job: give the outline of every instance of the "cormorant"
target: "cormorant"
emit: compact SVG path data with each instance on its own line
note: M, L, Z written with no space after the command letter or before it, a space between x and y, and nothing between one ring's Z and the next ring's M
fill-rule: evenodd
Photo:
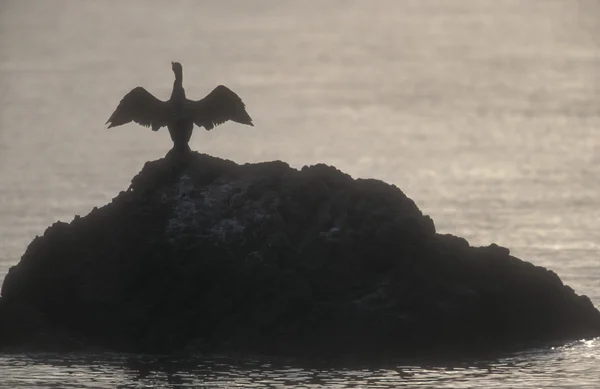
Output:
M229 120L243 124L253 126L252 119L245 110L245 106L240 97L228 88L222 85L218 86L202 99L197 101L187 99L182 84L182 65L177 62L172 62L172 69L175 74L175 79L171 96L167 102L158 99L142 87L137 87L126 94L106 123L109 128L122 125L132 121L156 131L165 126L167 127L175 149L181 151L189 150L188 143L191 137L194 124L209 130Z

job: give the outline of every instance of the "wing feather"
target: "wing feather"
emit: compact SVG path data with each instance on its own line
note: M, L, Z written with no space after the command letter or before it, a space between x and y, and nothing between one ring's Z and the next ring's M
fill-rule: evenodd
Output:
M167 103L158 99L142 87L136 87L125 95L114 112L105 124L109 124L108 128L122 125L133 121L143 126L150 127L155 131L168 124L169 112L169 107Z
M215 127L229 120L239 123L253 126L252 119L246 111L245 105L239 96L228 88L220 84L214 89L203 99L189 102L187 106L188 114L197 126L203 127L207 130L211 130Z

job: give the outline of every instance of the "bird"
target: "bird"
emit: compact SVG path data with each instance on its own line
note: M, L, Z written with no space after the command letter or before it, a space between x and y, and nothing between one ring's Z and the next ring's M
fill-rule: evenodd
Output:
M172 68L175 75L171 96L168 101L163 101L157 98L141 86L136 87L124 96L113 113L107 121L108 129L133 122L156 131L163 127L167 127L173 144L173 151L189 151L189 143L194 126L203 127L208 131L228 121L254 126L252 119L246 111L245 105L240 97L230 89L223 85L218 86L202 99L196 101L187 99L182 83L183 79L182 65L178 62L171 62Z

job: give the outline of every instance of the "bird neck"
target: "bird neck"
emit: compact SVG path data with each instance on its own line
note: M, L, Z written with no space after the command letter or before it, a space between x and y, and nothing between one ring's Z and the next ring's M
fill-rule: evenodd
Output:
M172 100L177 100L177 101L186 99L185 98L185 93L184 89L182 85L182 72L176 70L175 73L175 80L173 85L173 89L171 97Z
M183 83L179 80L180 81L176 80L175 80L173 84L173 90L178 90L183 89L182 84Z
M182 78L183 80L182 72L180 71L175 71L175 76L174 87L182 87Z
M182 86L180 81L179 83L175 80L173 87L172 93L171 95L171 99L176 101L185 100L186 97L184 88Z

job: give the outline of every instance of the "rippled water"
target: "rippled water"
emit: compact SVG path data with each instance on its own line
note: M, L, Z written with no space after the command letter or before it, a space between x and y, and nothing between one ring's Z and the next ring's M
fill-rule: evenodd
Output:
M579 293L588 294L597 305L600 300L600 266L597 259L600 238L600 47L600 3L596 0L383 0L375 1L343 0L283 2L277 0L155 1L3 0L0 4L0 280L19 258L32 238L58 219L66 221L108 201L126 187L145 162L163 156L170 147L168 135L132 125L106 131L102 126L122 96L139 84L166 100L172 84L170 61L182 61L187 96L199 99L221 82L243 97L257 127L226 124L212 132L197 131L192 137L192 148L241 163L281 159L296 167L321 162L333 164L356 177L375 177L396 184L433 218L439 231L463 236L476 246L494 242L509 247L514 255L554 270ZM551 350L537 350L490 361L475 361L457 366L427 367L427 363L359 369L339 368L270 367L255 361L207 360L160 364L124 356L40 355L0 356L0 381L7 387L135 387L200 385L213 386L294 386L293 378L308 387L414 386L437 387L600 387L596 358L600 353L598 342L586 342Z
M598 346L596 341L587 341L556 348L538 349L494 359L445 363L394 361L377 365L352 362L332 364L324 361L308 362L259 359L205 358L199 357L182 359L161 357L146 357L108 354L92 355L79 354L57 355L10 356L0 357L0 364L7 370L1 388L48 386L46 387L79 388L83 385L95 388L230 388L234 387L255 388L299 387L306 388L394 388L402 386L416 388L463 388L467 387L488 388L597 388L596 384L590 383L588 376L596 374L598 360L594 348ZM579 364L565 364L564 360L576 358Z

